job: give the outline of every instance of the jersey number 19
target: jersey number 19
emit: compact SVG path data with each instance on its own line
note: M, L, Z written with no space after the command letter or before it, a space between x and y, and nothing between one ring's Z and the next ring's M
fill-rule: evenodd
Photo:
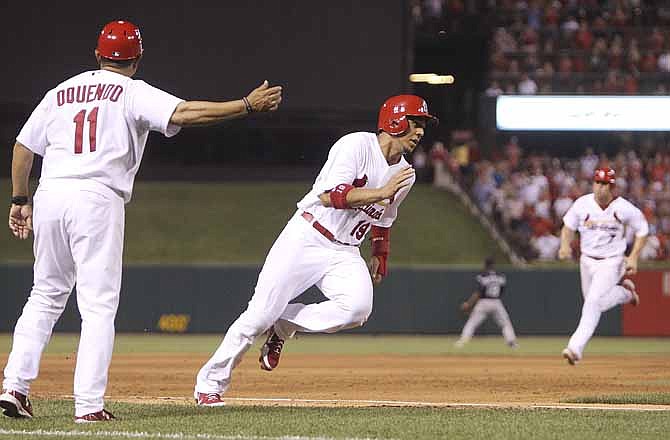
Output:
M94 107L86 118L86 109L83 109L77 113L73 120L75 124L75 135L74 154L81 154L83 150L83 134L85 121L89 121L89 140L90 152L96 152L96 135L97 123L98 107Z
M360 240L365 234L367 230L370 226L370 223L364 220L358 222L356 226L354 227L350 233L351 236L355 236L356 238Z

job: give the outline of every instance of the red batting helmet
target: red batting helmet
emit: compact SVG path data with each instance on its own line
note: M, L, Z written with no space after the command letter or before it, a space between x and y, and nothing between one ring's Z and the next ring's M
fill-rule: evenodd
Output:
M615 171L608 167L600 167L595 170L594 175L594 182L613 184L615 183Z
M403 134L408 130L409 126L406 116L424 117L431 121L436 123L438 119L428 113L428 109L426 101L421 97L414 95L396 95L387 99L382 106L379 113L378 126L378 131L384 131L395 136Z
M143 51L141 34L139 28L135 25L127 21L114 21L105 25L100 34L97 45L97 49L101 56L108 59L120 61L134 59L140 56Z

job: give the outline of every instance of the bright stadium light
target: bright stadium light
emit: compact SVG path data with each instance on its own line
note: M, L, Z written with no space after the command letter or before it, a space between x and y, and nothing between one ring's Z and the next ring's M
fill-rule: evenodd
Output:
M436 74L432 73L413 73L415 74L410 74L409 78L410 82L429 82L430 79L437 76Z
M409 79L412 82L424 82L432 85L453 84L454 82L454 77L451 75L439 75L432 73L417 73L413 74L410 74Z
M429 79L427 83L437 85L444 84L453 84L454 82L454 77L451 75L437 75L434 77Z
M499 130L517 130L532 131L536 130L557 131L670 131L670 97L662 96L540 96L498 96L496 102L496 125Z

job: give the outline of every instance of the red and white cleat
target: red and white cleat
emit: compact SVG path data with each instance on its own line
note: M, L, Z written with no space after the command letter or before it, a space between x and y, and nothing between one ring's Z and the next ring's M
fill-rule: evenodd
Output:
M279 337L273 329L269 329L266 341L261 348L261 353L259 359L261 369L268 371L272 371L278 366L282 350L285 341Z
M220 393L200 393L196 392L195 394L196 404L199 406L212 407L216 407L225 406L226 404L222 399Z
M16 391L10 390L5 390L0 397L0 406L3 410L3 415L14 418L32 418L33 416L32 406L27 396Z
M75 416L75 423L80 424L84 423L88 423L105 422L114 420L117 418L113 414L108 411L104 409L97 412L87 414L83 416Z

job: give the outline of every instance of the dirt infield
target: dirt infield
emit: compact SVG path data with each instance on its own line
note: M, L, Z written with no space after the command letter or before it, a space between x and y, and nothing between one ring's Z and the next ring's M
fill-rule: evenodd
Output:
M575 367L568 366L561 357L483 356L400 356L396 355L360 356L287 354L278 369L270 373L259 369L254 353L250 352L236 370L231 387L226 395L235 404L295 405L297 401L311 400L310 406L330 406L355 405L352 401L368 401L359 404L384 405L384 400L411 403L458 404L553 405L572 397L631 393L670 392L670 366L668 356L592 356ZM191 402L195 375L206 358L200 354L119 354L114 356L110 373L108 400L143 402L167 401ZM40 377L33 385L32 396L52 398L71 396L75 356L47 355L43 358Z

